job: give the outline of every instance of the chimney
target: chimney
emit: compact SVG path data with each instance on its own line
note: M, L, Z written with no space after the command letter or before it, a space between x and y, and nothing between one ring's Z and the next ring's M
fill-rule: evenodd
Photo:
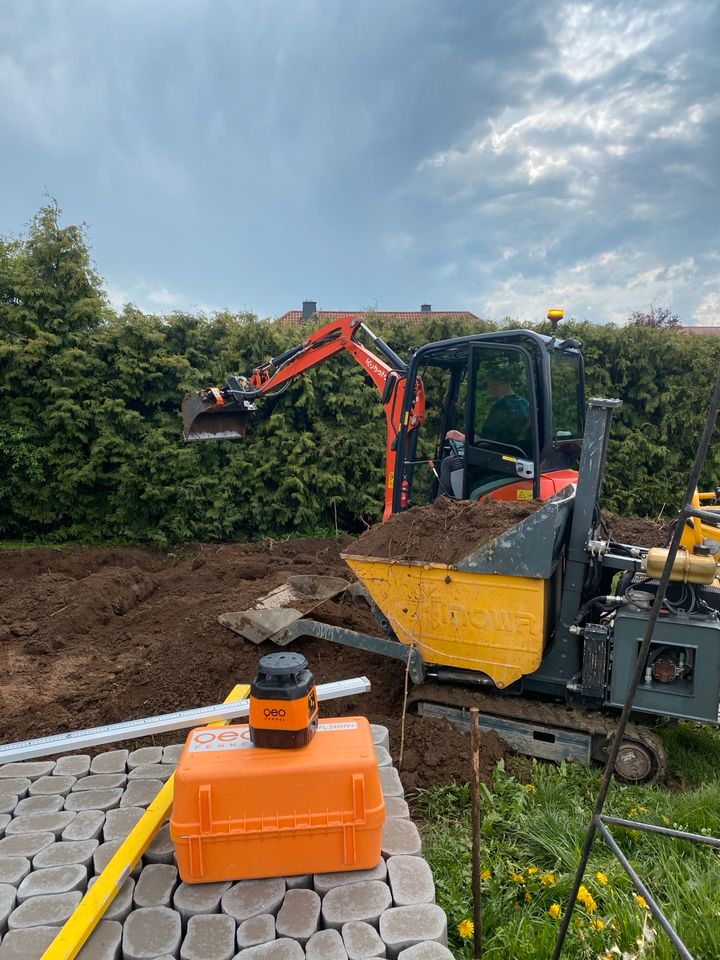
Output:
M432 312L432 308L431 304L424 303L423 305L422 303L420 309L422 313L430 313Z
M302 317L303 321L311 320L317 313L317 301L303 301L302 308Z

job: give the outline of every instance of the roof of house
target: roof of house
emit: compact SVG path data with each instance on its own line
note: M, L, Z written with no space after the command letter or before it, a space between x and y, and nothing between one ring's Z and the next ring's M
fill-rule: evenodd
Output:
M312 318L322 322L328 322L346 316L364 317L371 312L373 317L392 319L413 323L419 323L434 317L457 319L480 320L476 315L469 311L446 311L442 310L422 311L368 311L348 310L346 311L317 311ZM290 310L278 318L277 322L286 325L296 325L302 322L303 315L301 310Z
M706 326L681 326L679 329L685 332L697 335L720 335L720 325L708 325Z

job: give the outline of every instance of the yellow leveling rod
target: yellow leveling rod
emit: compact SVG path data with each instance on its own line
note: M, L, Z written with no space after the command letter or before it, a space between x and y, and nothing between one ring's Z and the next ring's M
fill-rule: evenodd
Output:
M68 919L57 936L43 954L41 960L74 960L112 902L127 878L169 815L172 806L174 789L174 774L163 786L136 825ZM250 695L250 685L242 684L235 686L225 701L227 703L245 699ZM223 725L226 721L220 721L209 726Z

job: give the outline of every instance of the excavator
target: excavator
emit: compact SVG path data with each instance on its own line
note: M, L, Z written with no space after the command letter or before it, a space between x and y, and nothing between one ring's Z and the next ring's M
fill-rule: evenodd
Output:
M321 327L302 343L258 367L248 376L230 376L224 388L210 387L186 395L182 408L185 440L240 439L263 397L277 397L301 374L344 350L352 354L380 392L388 426L384 519L442 495L460 500L532 502L533 511L487 543L473 547L455 564L343 554L358 583L351 586L374 610L379 636L311 620L303 611L349 587L345 581L317 586L316 578L296 578L259 601L254 610L222 615L219 621L257 644L267 639L281 647L308 636L355 647L401 661L414 685L408 704L420 715L445 718L467 730L471 706L481 708L480 728L497 732L517 752L553 761L604 762L616 714L623 703L667 551L663 544L648 548L616 540L599 507L612 417L620 399L586 398L581 343L524 329L470 335L421 345L403 360L359 318L346 316ZM653 725L673 717L718 724L720 699L720 534L711 516L717 493L696 495L705 506L702 520L690 519L634 703L634 712L616 761L616 776L630 783L652 782L664 775L665 747ZM514 413L504 432L489 428L499 398L511 396ZM428 389L441 401L426 402ZM558 320L563 311L552 310L548 318Z

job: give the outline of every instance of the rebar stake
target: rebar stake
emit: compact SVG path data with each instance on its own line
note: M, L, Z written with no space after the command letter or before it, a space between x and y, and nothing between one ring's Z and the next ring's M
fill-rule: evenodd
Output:
M474 952L475 960L479 960L482 956L482 910L480 866L480 746L479 711L478 707L471 707L470 713L471 751L472 769L471 792L472 848L472 886L474 937Z

